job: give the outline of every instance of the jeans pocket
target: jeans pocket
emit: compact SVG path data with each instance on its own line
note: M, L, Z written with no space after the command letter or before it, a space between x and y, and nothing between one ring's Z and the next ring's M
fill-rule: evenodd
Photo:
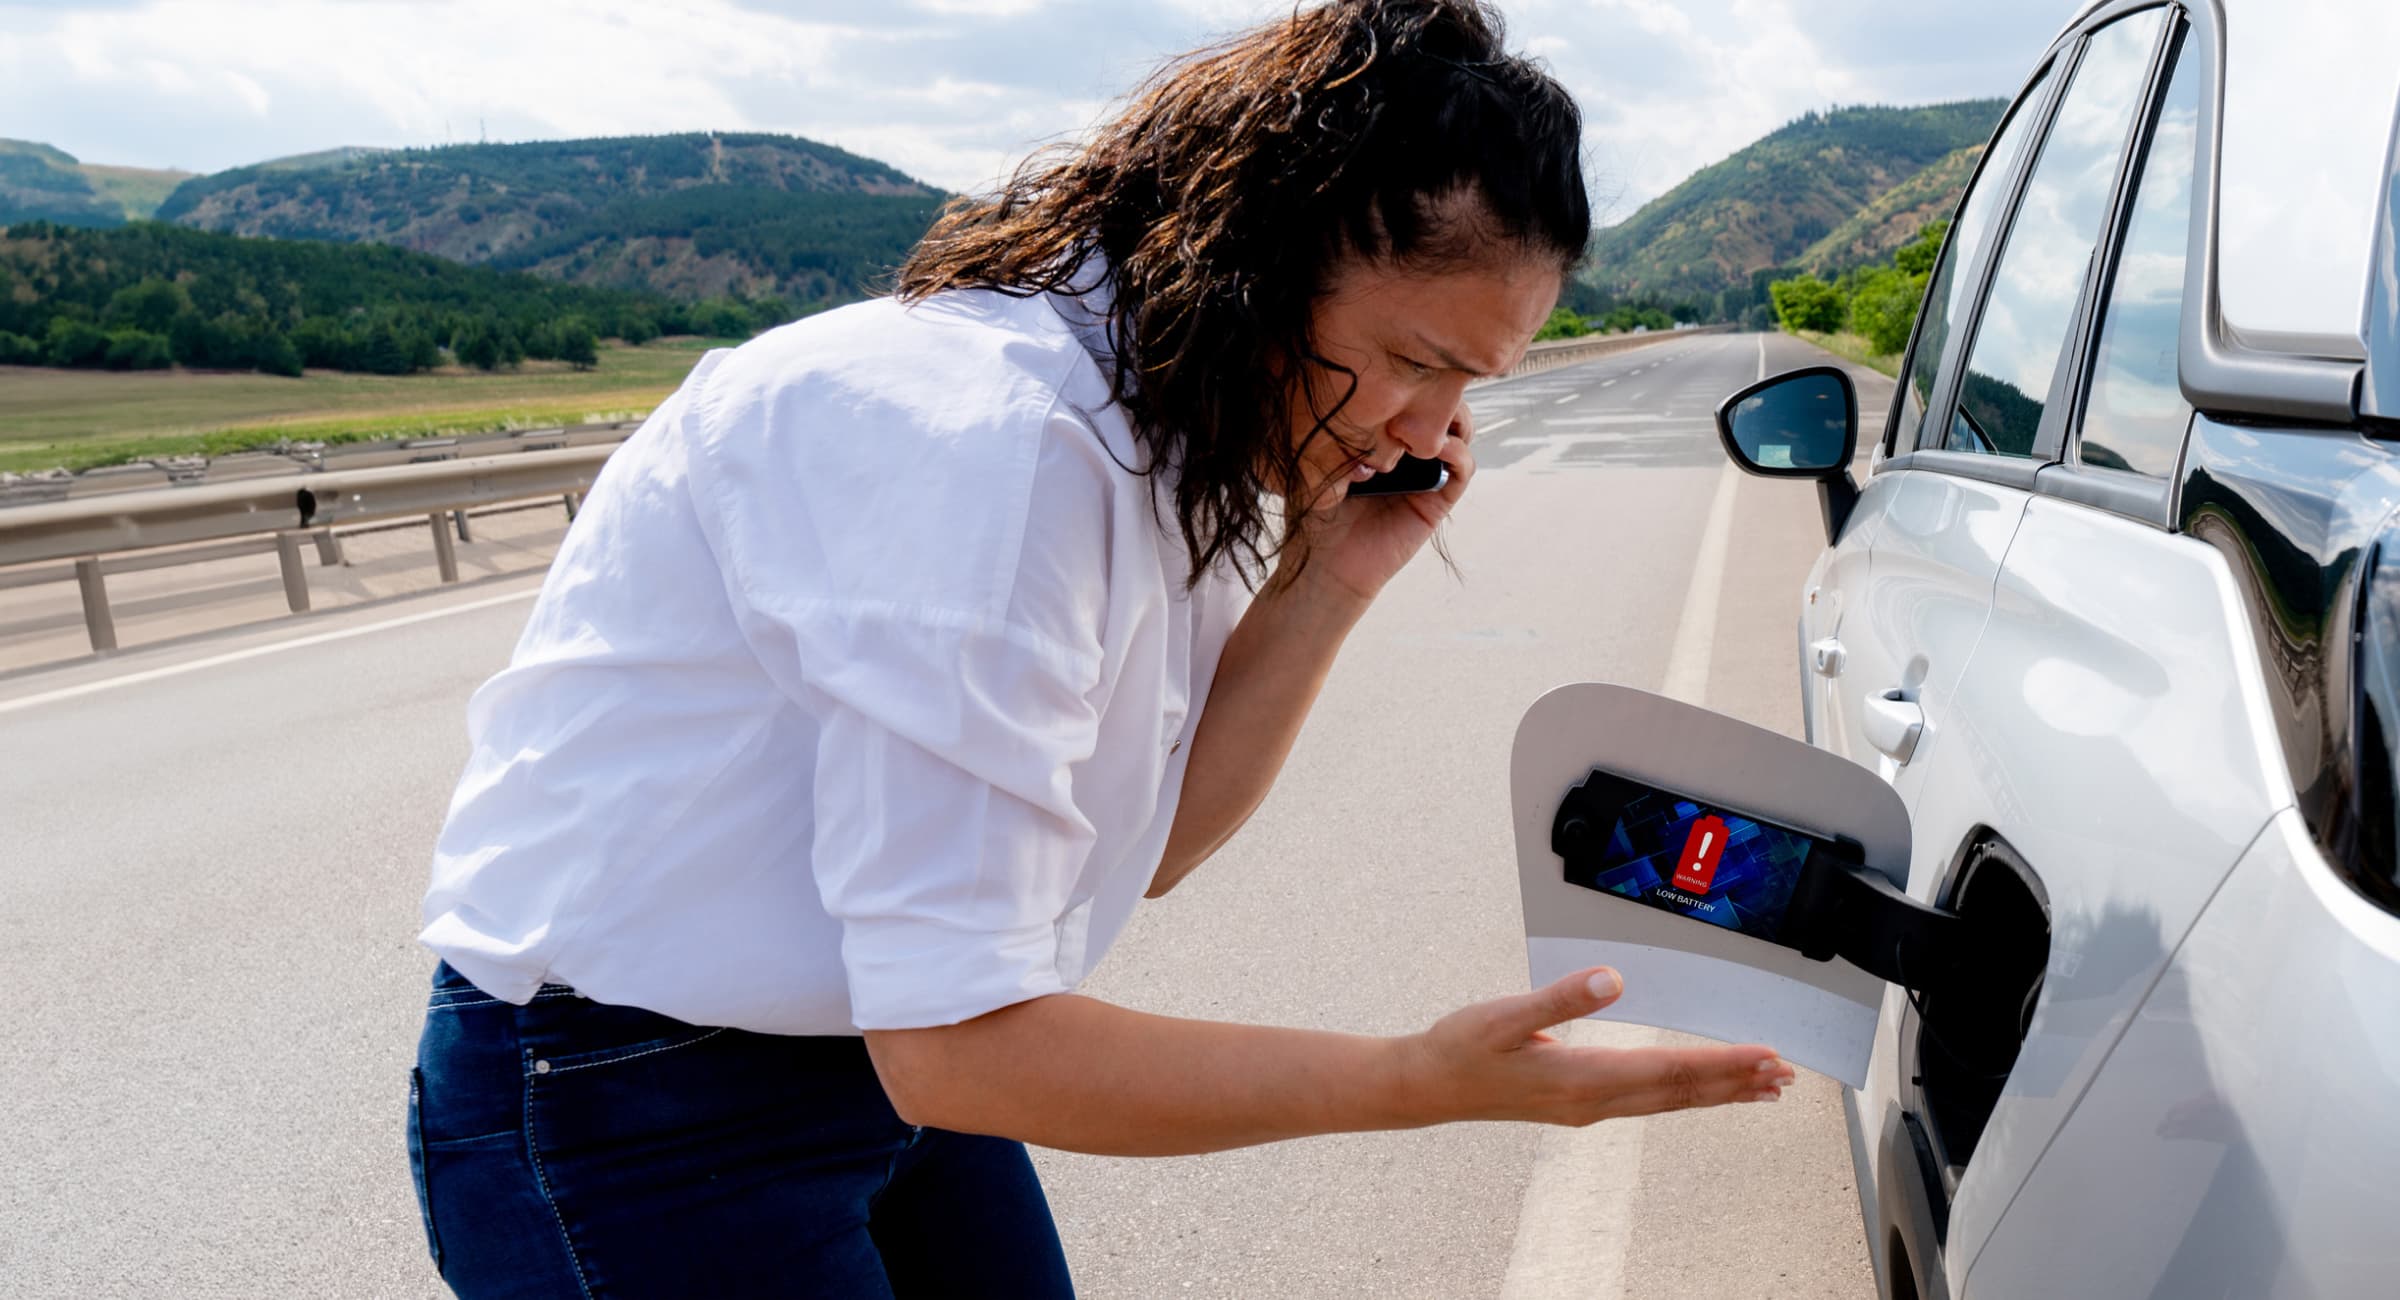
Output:
M431 1259L438 1275L443 1271L443 1254L430 1200L422 1119L423 1101L422 1068L411 1067L409 1101L406 1128L407 1146L413 1184Z
M604 1004L578 998L532 1005L520 1013L520 1040L527 1070L541 1082L555 1082L556 1075L588 1070L684 1048L728 1032L724 1029L699 1026L636 1007Z

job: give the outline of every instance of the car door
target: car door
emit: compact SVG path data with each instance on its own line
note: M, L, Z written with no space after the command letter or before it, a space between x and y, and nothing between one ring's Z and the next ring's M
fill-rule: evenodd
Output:
M2052 962L2031 1031L1952 1210L1951 1235L1968 1297L2043 1294L2067 1284L2109 1294L2283 1294L2299 1277L2338 1277L2341 1264L2317 1259L2296 1270L2264 1244L2299 1237L2374 1251L2366 1215L2340 1216L2374 1159L2345 1154L2361 1128L2308 1122L2299 1071L2283 1070L2284 1096L2256 1085L2277 1073L2274 1050L2249 1052L2250 1073L2209 1079L2205 1049L2271 1034L2285 1052L2303 1042L2343 1073L2390 1038L2361 1028L2389 1014L2393 966L2356 958L2360 936L2394 931L2365 901L2296 883L2322 865L2298 816L2250 612L2219 547L2172 531L2171 488L2193 421L2177 382L2201 122L2208 120L2212 35L2203 14L2180 26L2099 304L2062 463L2045 469L2002 573L1993 615L1959 708L1995 759L1976 775L2025 813L2008 834L2044 879L2054 931ZM2279 1225L2275 1202L2304 1167L2318 1214ZM2308 1085L2367 1114L2364 1091L2327 1078ZM1942 819L1999 816L1961 788ZM2270 1177L2255 1163L2274 1150L2312 1152ZM2388 1278L2389 1251L2380 1270L2353 1259L2352 1278ZM2315 1035L2266 1028L2286 1018L2307 1020ZM2307 994L2274 1011L2261 990ZM2351 967L2321 986L2299 972ZM2094 1233L2078 1217L2108 1216L2115 1230ZM2360 477L2366 499L2391 480ZM2247 1128L2277 1141L2234 1141Z
M2289 792L2255 756L2274 739L2258 707L2256 656L2218 552L2168 530L2169 482L2191 418L2175 378L2202 76L2199 49L2175 9L2123 13L2090 32L1999 251L1965 360L1951 385L1941 455L1980 457L2023 450L2034 469L1968 666L1943 704L1944 747L1929 754L1910 802L1918 845L1911 886L1957 907L1967 864L2002 854L2039 908L2018 906L2022 924L2046 927L2047 959L2017 1029L2023 1040L1998 1080L1960 1066L1956 1040L1998 1019L1992 1009L1928 1003L1896 1010L1894 1094L1934 1166L1945 1276L1959 1282L2209 896Z
M2046 124L2058 78L2048 63L2034 75L1996 134L1963 199L1935 270L1867 484L1845 528L1819 560L1805 589L1801 632L1805 711L1809 740L1877 770L1908 798L1915 787L1914 748L1932 742L1924 721L1937 715L1980 625L1995 570L2024 503L2021 488L1923 471L1917 448L1932 435L1924 414L1958 361L1960 337L1989 261L1994 229L2020 179L2026 155Z
M2054 762L2069 731L2027 733L2058 717L2058 701L2085 689L2041 649L2054 638L2098 672L2117 648L2095 634L2077 643L2064 621L2098 611L2059 608L2082 554L2126 556L2142 542L2110 533L2115 516L2077 531L2052 521L2062 501L2039 491L2067 445L2096 267L2115 222L2129 152L2143 134L2173 24L2170 8L2118 6L2063 46L2018 111L2028 123L2022 145L1997 140L1991 165L2010 162L2009 185L1969 197L1928 299L1903 384L1893 454L1878 471L1898 478L1872 542L1868 580L1843 611L1845 665L1832 710L1858 717L1844 752L1889 778L1910 809L1915 840L1908 892L1921 901L1970 910L2009 930L2013 962L1977 996L1917 1000L1887 992L1875 1065L1854 1104L1886 1222L1869 1228L1899 1235L1918 1290L1934 1294L1958 1277L2026 1169L2013 1155L2043 1121L2009 1105L2029 1013L2039 1023L2045 964L2057 960L2045 888L2063 807ZM2148 613L2172 595L2142 587L2150 602L2122 604L2125 618ZM2026 528L2044 520L2042 547L2027 553ZM2055 598L2045 610L2026 602L2027 585ZM2123 585L2141 587L2141 565L2128 562ZM1993 659L2005 613L2008 657Z

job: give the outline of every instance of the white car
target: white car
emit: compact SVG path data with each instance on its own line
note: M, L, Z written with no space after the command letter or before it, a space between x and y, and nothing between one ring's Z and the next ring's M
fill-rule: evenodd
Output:
M1988 147L1934 271L1885 432L1860 487L1850 477L1857 414L1803 428L1791 414L1834 387L1820 367L1735 393L1719 412L1727 450L1753 472L1821 482L1831 543L1807 579L1799 630L1808 741L1878 772L1904 800L1913 832L1909 895L1961 914L1998 945L1972 988L1923 998L1887 989L1864 1089L1847 1095L1857 1185L1884 1297L2400 1296L2400 507L2400 179L2393 136L2400 93L2400 5L2388 0L2108 1L2085 10L2050 48Z

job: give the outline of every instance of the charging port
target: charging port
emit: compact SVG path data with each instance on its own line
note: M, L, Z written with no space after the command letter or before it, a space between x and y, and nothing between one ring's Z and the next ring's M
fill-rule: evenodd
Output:
M2029 1030L2049 956L2050 922L2046 896L2033 870L2006 843L1995 838L1978 842L1962 861L1945 903L1959 918L1978 962L1974 977L1950 981L1915 1000L1917 1081L1924 1102L1921 1107L1954 1189L1985 1128Z

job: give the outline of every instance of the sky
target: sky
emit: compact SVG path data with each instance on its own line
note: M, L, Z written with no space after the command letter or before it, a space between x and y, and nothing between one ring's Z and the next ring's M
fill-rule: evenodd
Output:
M398 146L705 130L787 132L835 144L952 191L984 190L1035 146L1075 139L1159 61L1242 26L1292 12L1288 0L150 0L0 0L0 136L51 143L88 162L208 171L341 145ZM1542 59L1583 106L1589 167L1602 223L1622 219L1684 177L1808 110L1857 103L1906 104L2012 94L2079 0L1501 0L1511 47Z

